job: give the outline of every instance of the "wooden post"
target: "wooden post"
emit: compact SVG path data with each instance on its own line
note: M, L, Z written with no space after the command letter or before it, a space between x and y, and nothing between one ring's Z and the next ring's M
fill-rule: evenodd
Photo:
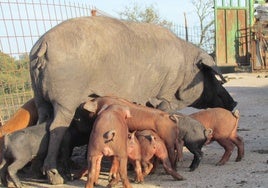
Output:
M185 25L185 29L186 41L188 41L188 29L187 22L186 13L184 12Z
M96 16L97 10L96 9L92 9L91 12L91 16Z

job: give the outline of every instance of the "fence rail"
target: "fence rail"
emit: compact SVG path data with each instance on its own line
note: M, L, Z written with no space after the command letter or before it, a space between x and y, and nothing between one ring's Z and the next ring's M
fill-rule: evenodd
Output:
M0 124L2 124L12 116L17 109L29 99L33 97L28 66L29 62L28 55L33 45L38 39L43 34L49 29L63 21L74 17L87 16L91 15L91 6L86 4L76 3L72 3L60 0L45 0L33 1L9 0L3 1L0 1L0 82ZM189 35L188 37L190 42L198 43L201 30L198 27L188 29ZM185 33L185 28L182 26L174 25L172 29L174 33L183 38L186 38ZM98 15L111 16L97 9Z

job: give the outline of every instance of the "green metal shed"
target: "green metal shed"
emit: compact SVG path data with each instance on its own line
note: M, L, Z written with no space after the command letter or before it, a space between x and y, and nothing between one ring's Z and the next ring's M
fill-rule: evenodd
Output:
M216 62L223 72L235 71L233 70L237 67L243 67L250 66L250 40L251 30L250 28L253 22L252 18L253 12L252 10L253 6L253 0L214 0L215 6L215 23L216 55Z

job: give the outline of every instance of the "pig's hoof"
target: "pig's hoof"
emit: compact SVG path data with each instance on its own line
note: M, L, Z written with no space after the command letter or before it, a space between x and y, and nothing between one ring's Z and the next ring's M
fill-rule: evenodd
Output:
M186 178L180 177L174 177L174 180L177 181L182 181L186 180Z
M190 170L188 171L192 172L196 169L194 168L190 168Z
M112 180L108 182L110 183L106 186L109 187L115 187L118 183L119 181L115 179Z
M106 188L110 188L115 187L115 185L110 183L106 186Z
M219 162L215 164L217 165L215 166L221 166L225 164L223 162Z
M3 186L8 187L16 187L14 183L10 181L6 181L8 182Z
M235 161L238 162L242 160L241 156L240 158L239 156L238 159L237 157Z
M199 166L194 165L189 167L191 169L188 171L192 172L195 171L198 167Z
M64 184L64 180L62 176L60 175L56 169L51 169L53 170L46 171L48 180L50 184L55 185Z
M145 181L142 179L136 179L135 178L134 183L139 184L141 184Z
M183 181L187 179L181 176L178 176L173 178L178 181Z

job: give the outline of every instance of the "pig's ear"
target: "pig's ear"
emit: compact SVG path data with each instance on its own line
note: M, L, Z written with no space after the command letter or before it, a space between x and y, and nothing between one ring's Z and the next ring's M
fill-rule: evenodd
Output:
M131 118L132 117L130 112L129 108L126 108L125 111L126 114L126 118Z
M177 114L173 114L169 116L169 117L173 122L178 123L180 118L183 117L181 115Z
M106 104L104 104L100 110L99 109L98 115L108 108L108 105Z
M84 109L90 112L96 113L98 106L97 102L95 101L90 101L92 100L85 102L83 106Z

